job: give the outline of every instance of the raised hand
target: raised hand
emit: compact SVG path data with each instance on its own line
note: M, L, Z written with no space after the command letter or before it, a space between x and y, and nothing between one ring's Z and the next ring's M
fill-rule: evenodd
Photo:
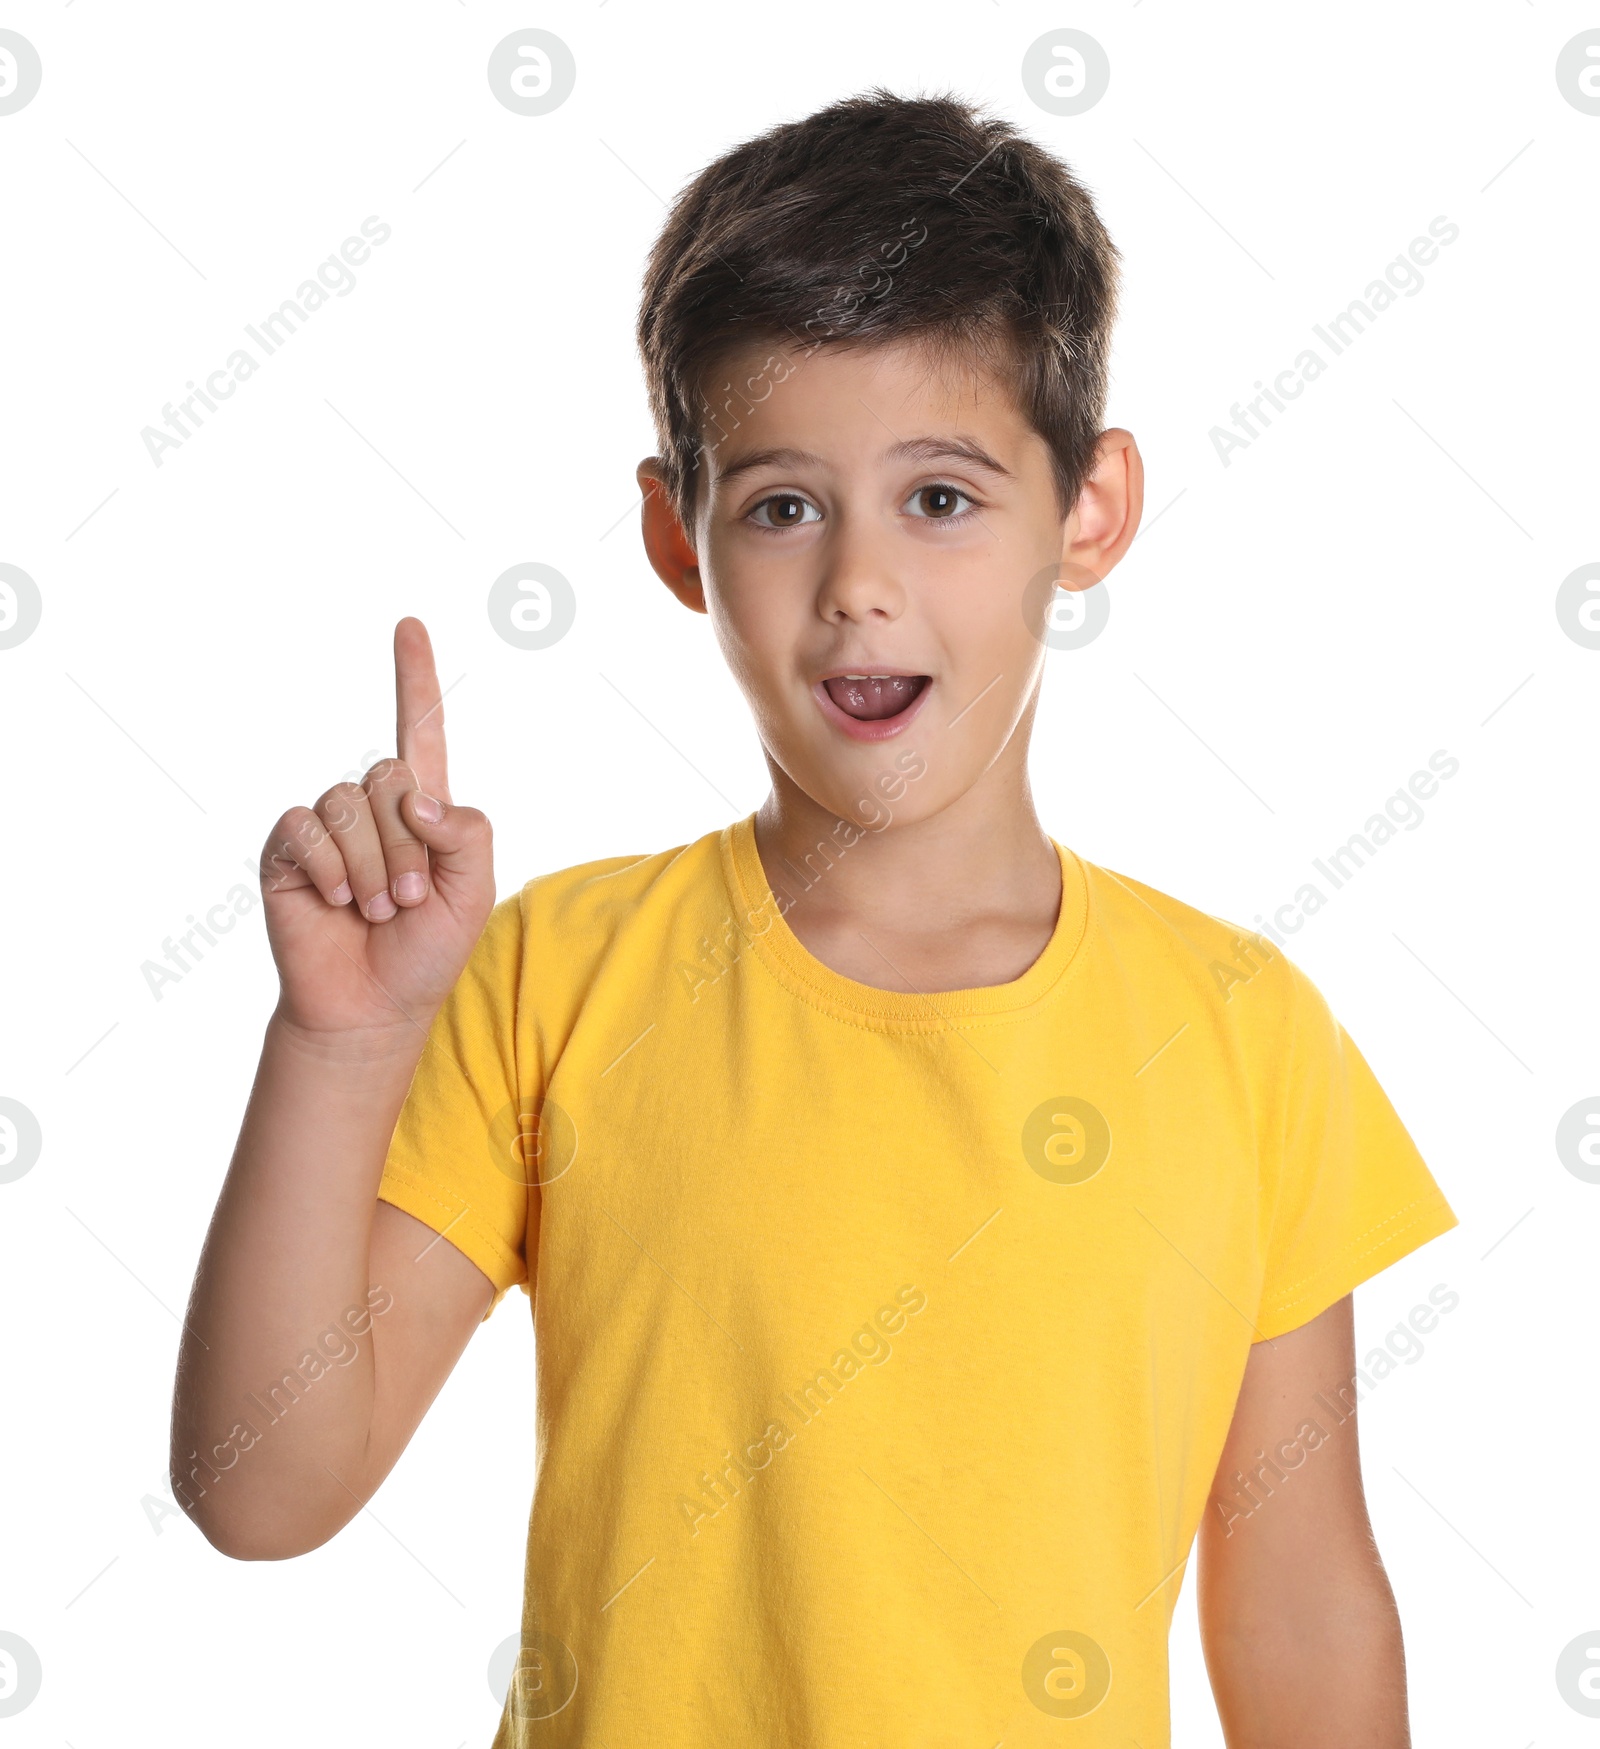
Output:
M491 829L483 813L451 803L441 696L429 635L419 619L400 620L394 635L398 757L378 762L359 783L335 784L312 808L293 806L278 821L262 851L261 872L268 935L280 977L279 1018L309 1037L331 1040L425 1028L461 973L495 902Z

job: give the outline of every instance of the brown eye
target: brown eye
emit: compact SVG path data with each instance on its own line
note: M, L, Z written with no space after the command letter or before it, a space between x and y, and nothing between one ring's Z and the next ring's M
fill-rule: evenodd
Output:
M809 520L820 520L820 514L808 501L796 494L776 494L757 505L751 515L758 524L772 528L796 527Z
M913 494L912 503L916 515L930 519L949 519L962 513L964 507L969 501L966 494L953 487L941 483L922 487Z

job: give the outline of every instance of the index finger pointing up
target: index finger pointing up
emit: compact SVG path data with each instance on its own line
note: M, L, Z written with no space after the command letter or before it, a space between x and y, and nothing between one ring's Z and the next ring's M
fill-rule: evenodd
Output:
M410 616L397 623L394 639L397 719L397 752L400 760L411 767L422 790L449 804L446 744L441 693L431 643L423 622Z

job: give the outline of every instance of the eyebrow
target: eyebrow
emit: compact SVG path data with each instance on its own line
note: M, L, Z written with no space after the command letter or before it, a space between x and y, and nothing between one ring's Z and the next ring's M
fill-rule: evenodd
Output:
M721 470L718 477L724 481L766 467L792 468L824 465L822 457L797 449L779 447L754 451L732 462Z
M960 460L1002 478L1012 478L1011 471L975 442L967 439L937 436L928 436L900 441L886 452L890 459L932 461L942 459ZM825 465L824 458L813 453L793 448L778 447L754 451L733 461L722 470L719 477L724 482L765 467L790 468Z
M947 458L961 460L1003 478L1012 478L1011 471L974 441L967 439L948 437L921 437L900 442L888 453L895 459L937 460Z

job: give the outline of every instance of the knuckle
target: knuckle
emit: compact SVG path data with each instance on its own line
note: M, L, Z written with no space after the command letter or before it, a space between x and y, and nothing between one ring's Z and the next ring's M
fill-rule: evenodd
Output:
M361 818L366 806L366 794L360 785L350 782L342 782L331 787L318 801L315 811L331 831L347 830Z
M257 868L263 882L276 888L326 840L327 834L317 816L301 805L286 810L276 823L262 849Z
M292 840L310 811L300 806L293 806L284 811L269 831L263 850L263 857L276 848Z
M322 820L310 810L301 809L296 811L284 834L284 842L307 852L314 851L327 841L328 831Z
M388 757L374 764L365 775L361 788L370 795L374 790L390 790L415 787L415 779L410 767L403 761L395 757Z
M275 892L301 872L299 862L287 852L287 840L281 848L275 849L271 843L265 847L260 861L258 873L264 892Z

